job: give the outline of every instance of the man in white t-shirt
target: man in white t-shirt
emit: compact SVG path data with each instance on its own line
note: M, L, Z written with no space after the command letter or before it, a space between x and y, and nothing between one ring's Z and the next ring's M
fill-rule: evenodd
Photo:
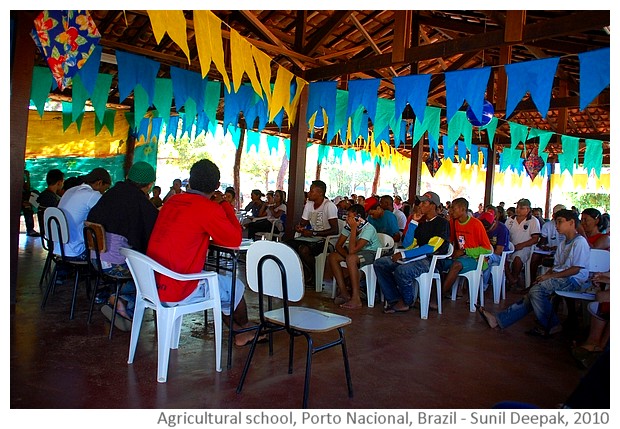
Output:
M326 185L323 181L315 180L311 185L300 223L294 227L299 236L286 242L293 248L294 248L299 255L304 269L304 275L306 286L310 287L315 285L315 257L322 252L324 245L324 237L331 235L336 235L339 233L337 212L338 214L338 209L334 203L325 197L326 189Z
M527 199L520 199L517 203L516 214L506 220L505 224L509 231L510 235L510 240L515 247L515 251L509 255L506 262L505 273L507 281L506 287L517 285L520 273L525 263L529 263L532 247L538 242L540 234L540 226L539 222L531 213L531 202Z
M73 187L65 192L57 206L64 212L67 220L69 232L69 241L64 247L64 251L67 259L74 260L87 260L89 252L86 249L83 236L84 223L92 207L98 202L102 195L111 186L111 177L107 170L100 168L95 168L84 177L84 184Z

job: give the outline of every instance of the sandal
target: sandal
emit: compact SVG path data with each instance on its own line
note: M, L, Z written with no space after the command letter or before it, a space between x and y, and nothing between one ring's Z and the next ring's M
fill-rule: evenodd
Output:
M334 304L339 306L346 303L348 300L345 298L341 296L338 296L334 298Z

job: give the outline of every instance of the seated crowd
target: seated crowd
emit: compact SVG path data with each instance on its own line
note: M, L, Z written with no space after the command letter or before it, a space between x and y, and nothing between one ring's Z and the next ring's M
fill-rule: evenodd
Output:
M407 312L416 305L418 276L429 271L431 256L446 254L451 244L453 254L438 262L437 269L442 277L442 300L464 274L476 270L479 258L484 255L481 288L485 291L491 282L491 267L500 265L503 253L508 251L504 269L506 288L525 294L517 301L496 314L477 304L479 315L492 329L505 329L532 312L536 317L536 326L527 332L532 335L549 336L562 331L562 325L551 300L555 291L580 291L594 283L609 283L608 273L590 279L588 270L590 249L610 249L609 216L592 207L579 212L556 204L548 221L525 197L505 211L503 202L496 206L479 204L477 212L472 212L468 199L456 198L443 204L437 194L429 191L408 202L397 196L358 195L327 197L327 185L316 179L310 186L299 222L294 226L295 236L282 239L299 254L307 287L312 288L324 281L337 290L334 303L346 311L363 307L365 281L360 269L371 264L376 276L377 293L384 297L384 314ZM47 176L47 188L39 197L40 217L47 207L57 206L66 213L71 239L65 247L66 256L71 260L83 261L92 258L83 241L84 221L100 223L105 229L106 251L100 255L105 273L128 274L128 268L118 249L127 246L145 253L168 268L181 273L191 273L203 269L211 241L224 246L239 246L243 236L256 240L265 232L281 238L285 231L287 208L286 192L280 190L270 191L252 190L249 202L241 212L234 187L221 192L219 168L206 158L192 165L188 183L183 190L181 180L176 178L163 200L152 165L140 161L131 166L125 179L112 185L110 174L104 168L96 168L82 178L70 180L59 170L51 170ZM603 289L596 297L596 305L591 306L592 330L585 343L575 348L577 360L584 361L605 348L609 337L609 292ZM119 298L113 295L100 297L103 314L111 320L113 304L117 304L116 328L130 330L136 285L129 281L122 287ZM205 282L178 282L158 274L157 280L160 299L171 305L208 293ZM236 300L231 302L230 281L223 277L219 282L223 313L233 313L233 324L237 330L251 326L244 298L245 287L241 278L237 283ZM393 237L395 245L386 255L376 259L380 233ZM324 278L317 278L316 260L327 249ZM253 332L243 332L234 337L237 345L247 345L253 337Z

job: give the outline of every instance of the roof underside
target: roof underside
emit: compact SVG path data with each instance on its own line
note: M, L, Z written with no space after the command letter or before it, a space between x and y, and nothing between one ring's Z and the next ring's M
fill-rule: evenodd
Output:
M446 107L444 72L495 65L486 98L494 104L496 116L534 128L577 137L603 140L604 163L609 164L610 106L609 88L600 94L584 111L579 111L579 53L610 46L610 11L294 11L213 11L221 20L273 58L272 67L282 66L309 81L337 80L341 89L347 89L348 80L364 78L382 78L378 96L391 99L395 96L391 77L413 74L432 74L428 106ZM91 14L102 36L100 43L107 54L113 54L117 49L149 57L161 63L159 77L170 77L169 65L196 71L200 70L194 36L192 11L185 11L191 66L181 49L166 35L157 45L146 11L104 11L90 10ZM561 57L555 78L550 109L546 118L540 116L528 94L509 119L504 117L506 84L502 65L549 57ZM131 107L132 99L119 100L115 64L102 61L100 72L114 75L109 103ZM510 145L508 122L500 121L495 141L500 145ZM551 140L548 149L551 158L561 149L559 137ZM410 157L411 142L398 148L401 153ZM212 67L209 77L220 80L220 74ZM59 98L70 97L70 90L55 94ZM224 42L227 65L229 61L228 43ZM444 114L441 133L447 134ZM276 126L268 127L267 132L279 132ZM223 36L228 39L229 33L224 25ZM287 136L288 128L285 122L282 132ZM314 138L322 139L319 132Z

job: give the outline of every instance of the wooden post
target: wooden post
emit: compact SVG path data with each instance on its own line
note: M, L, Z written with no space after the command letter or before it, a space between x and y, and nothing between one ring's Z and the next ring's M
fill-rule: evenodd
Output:
M11 44L13 56L11 59L10 98L10 220L10 301L13 306L16 301L16 290L21 203L25 162L25 157L30 97L32 78L36 48L30 34L36 14L34 11L23 11L15 12L11 11L10 17L13 28Z
M308 85L302 91L298 105L298 110L296 115L297 121L291 128L290 156L289 169L287 212L287 217L285 229L285 238L292 238L295 232L294 227L300 221L303 210L304 200L305 171L306 161L306 149L308 132L307 123L305 120L308 100Z

